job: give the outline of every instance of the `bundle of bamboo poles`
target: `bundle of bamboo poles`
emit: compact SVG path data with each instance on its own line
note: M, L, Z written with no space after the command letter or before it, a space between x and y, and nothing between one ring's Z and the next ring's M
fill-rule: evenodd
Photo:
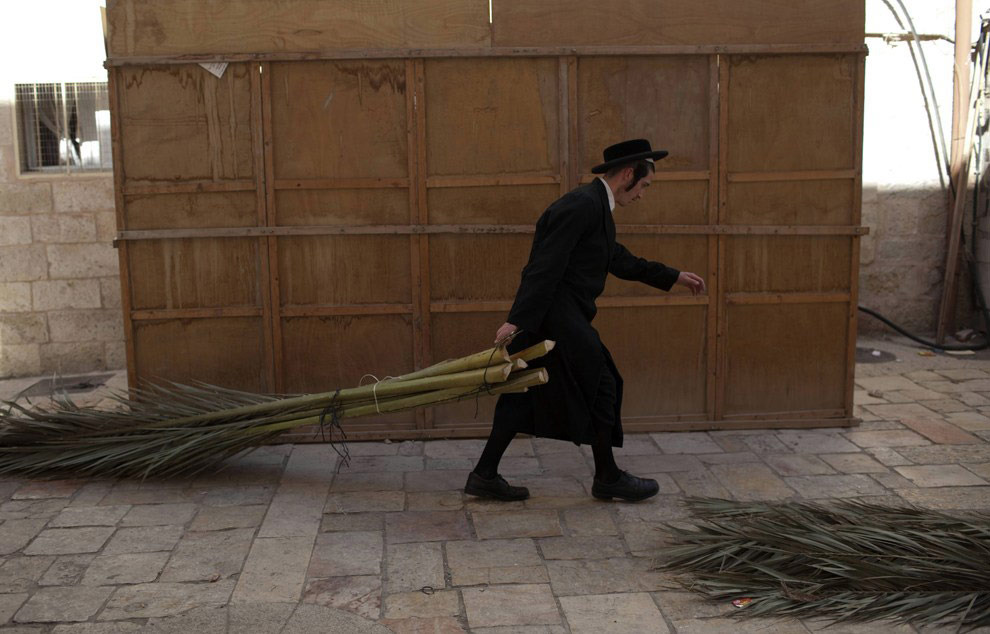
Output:
M545 368L527 369L527 363L548 353L555 343L546 340L511 356L502 346L366 385L316 394L286 397L242 392L204 384L184 385L173 383L111 395L120 406L109 410L76 406L67 396L54 397L47 406L24 406L8 401L0 411L0 474L119 476L170 476L194 473L216 465L233 456L270 442L284 432L313 424L330 429L330 440L343 419L396 412L490 395L521 392L549 381Z

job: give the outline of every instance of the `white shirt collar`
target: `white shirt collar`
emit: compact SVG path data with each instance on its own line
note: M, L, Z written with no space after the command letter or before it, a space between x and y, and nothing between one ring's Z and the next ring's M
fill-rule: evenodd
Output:
M614 212L615 205L615 201L613 193L610 187L607 182L603 177L599 176L598 178L602 183L605 187L608 199L609 207L610 211Z

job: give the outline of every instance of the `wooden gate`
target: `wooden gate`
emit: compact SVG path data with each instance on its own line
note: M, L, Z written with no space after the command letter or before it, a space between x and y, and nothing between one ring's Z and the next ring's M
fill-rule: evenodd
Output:
M247 2L179 3L169 9L133 0L111 6L111 77L118 221L129 372L132 385L143 379L200 380L256 391L313 392L374 380L487 347L511 305L537 217L557 196L588 180L606 144L641 135L669 152L644 200L616 211L618 239L636 254L705 276L710 293L697 297L609 279L596 323L626 379L625 424L630 431L851 423L859 228L863 57L863 2L843 0L825 12L813 2L782 2L769 22L764 1L710 0L688 10L673 2L625 0L612 21L599 14L602 5L559 0L495 2L491 25L475 0L401 4L380 0L384 14L335 12L313 0L265 5L271 15L244 13ZM483 435L491 421L492 398L433 410L348 422L348 434L356 438ZM201 61L230 63L219 78L194 63ZM314 33L294 26L324 24Z

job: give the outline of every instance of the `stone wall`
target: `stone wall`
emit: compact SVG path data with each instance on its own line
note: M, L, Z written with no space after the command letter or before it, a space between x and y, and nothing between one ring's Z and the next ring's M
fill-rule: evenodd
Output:
M4 86L0 95L0 378L54 373L65 374L126 366L120 305L120 286L117 253L111 244L115 231L113 186L111 174L59 176L19 176L15 156L15 130L10 86Z

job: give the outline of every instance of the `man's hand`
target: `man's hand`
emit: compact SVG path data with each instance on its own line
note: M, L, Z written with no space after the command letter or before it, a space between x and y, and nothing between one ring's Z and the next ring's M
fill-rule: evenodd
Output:
M692 295L697 295L702 292L706 292L706 285L704 279L694 273L688 272L680 272L676 284L678 284L686 287L691 291Z
M500 345L509 339L518 329L516 326L510 323L506 322L497 330L495 341L496 346Z

